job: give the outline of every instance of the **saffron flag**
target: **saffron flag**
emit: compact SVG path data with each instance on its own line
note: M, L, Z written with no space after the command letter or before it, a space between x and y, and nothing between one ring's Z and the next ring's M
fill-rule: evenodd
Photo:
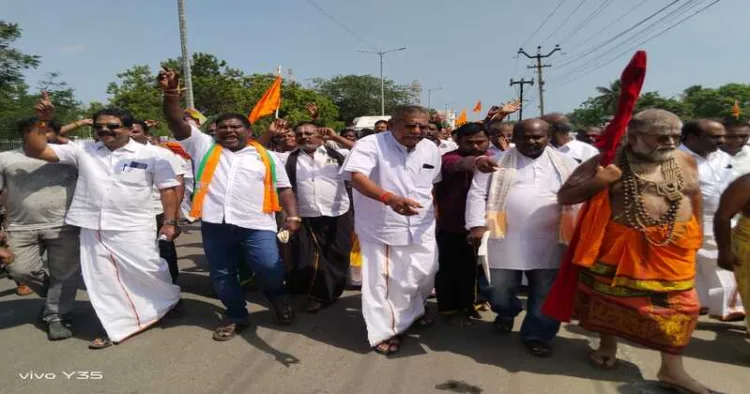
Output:
M473 112L477 113L482 111L482 107L481 100L478 100L473 110Z
M732 113L735 118L735 119L739 119L741 112L741 111L738 99L737 101L736 99L732 108Z
M248 117L248 118L251 123L255 123L260 118L274 113L281 105L281 91L282 79L280 75L279 75L268 90L264 94L260 100L255 106Z
M467 123L467 113L465 108L460 114L456 120L455 123L456 127L458 127L466 123Z
M189 116L198 122L198 125L201 125L205 123L207 119L201 112L194 108L186 108L184 112Z
M645 51L637 51L621 75L621 90L616 114L596 143L596 147L600 149L600 166L607 166L613 162L617 148L626 131L629 122L631 118L645 78L647 58ZM581 228L577 226L566 252L556 279L548 294L541 311L549 317L564 322L569 322L573 314L580 267L573 262L573 256L581 236ZM590 215L588 202L585 202L579 213L578 221L579 225L585 216Z

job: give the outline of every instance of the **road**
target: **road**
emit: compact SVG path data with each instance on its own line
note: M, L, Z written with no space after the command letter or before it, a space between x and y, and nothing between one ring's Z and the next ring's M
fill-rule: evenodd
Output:
M529 356L519 342L517 333L502 337L492 330L491 313L484 314L484 320L470 327L462 327L441 321L431 328L412 333L406 339L401 353L389 359L368 351L358 292L347 292L337 304L314 315L300 313L297 324L291 327L277 326L265 300L257 293L248 294L253 327L229 342L217 343L211 339L212 329L219 319L222 305L212 297L198 230L194 228L178 240L182 271L178 282L182 287L186 313L184 317L153 328L119 345L101 351L91 351L86 346L97 332L92 308L83 290L79 291L75 313L75 338L50 343L36 320L43 303L37 296L16 297L11 280L0 279L0 347L3 353L3 366L0 370L0 393L222 393L226 392L303 394L310 393L553 393L662 393L654 381L659 363L658 353L629 344L620 346L620 366L612 372L593 369L587 361L587 351L597 342L592 336L575 325L565 325L554 342L555 354L546 360ZM750 348L741 325L721 323L702 319L686 352L686 368L699 380L717 390L732 393L747 393L749 381ZM305 300L296 298L295 303L301 310Z

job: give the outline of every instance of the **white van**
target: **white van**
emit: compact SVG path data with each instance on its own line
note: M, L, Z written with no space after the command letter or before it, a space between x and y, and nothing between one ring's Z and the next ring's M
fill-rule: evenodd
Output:
M374 129L375 123L381 120L389 121L391 118L391 116L361 116L363 117L358 117L353 120L353 128L358 131L369 128L370 129Z

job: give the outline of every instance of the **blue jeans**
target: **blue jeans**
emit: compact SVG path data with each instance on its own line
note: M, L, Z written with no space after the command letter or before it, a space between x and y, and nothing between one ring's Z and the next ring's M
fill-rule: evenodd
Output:
M202 222L201 229L205 254L210 266L210 278L215 291L221 301L227 308L226 316L234 322L246 323L248 314L246 307L245 293L238 282L238 263L242 257L245 263L261 278L263 293L271 300L285 294L283 285L285 272L279 253L275 232L263 230L252 230L225 223L221 224Z
M522 275L525 274L529 283L529 292L527 304L527 313L520 331L521 340L525 342L533 340L548 342L555 337L560 327L560 322L542 315L541 310L548 293L554 282L557 275L558 269L541 269L524 271L503 269L491 269L491 301L492 309L497 315L496 320L512 321L522 310L521 302L517 297L517 293L522 281Z

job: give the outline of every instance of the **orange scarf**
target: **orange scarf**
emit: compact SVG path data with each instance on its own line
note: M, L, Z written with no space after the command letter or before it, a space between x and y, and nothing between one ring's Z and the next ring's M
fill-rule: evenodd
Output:
M203 158L198 169L196 179L197 179L196 190L193 200L192 210L190 215L195 218L200 218L202 214L202 207L215 171L218 166L222 150L220 145L214 144L209 150ZM279 199L276 189L276 185L275 164L267 150L260 144L256 141L250 140L247 145L253 147L257 150L265 168L264 189L263 208L262 212L268 214L280 211Z

